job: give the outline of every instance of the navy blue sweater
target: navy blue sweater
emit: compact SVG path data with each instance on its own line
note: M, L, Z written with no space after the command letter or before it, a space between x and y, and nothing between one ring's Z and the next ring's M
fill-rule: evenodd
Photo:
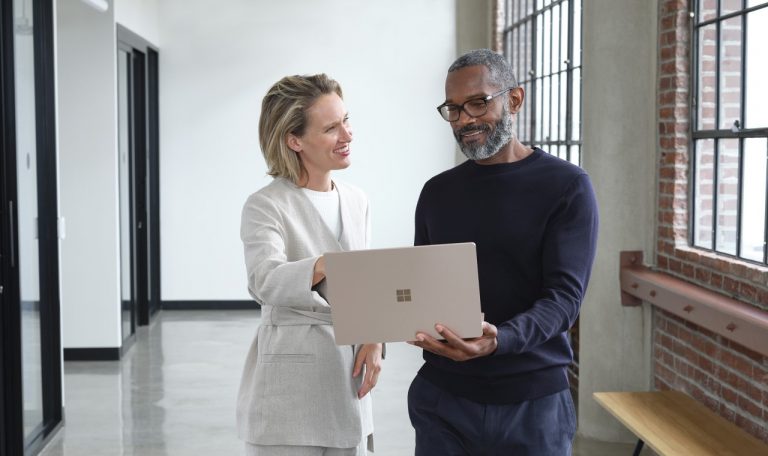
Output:
M598 228L598 209L591 183L584 170L536 148L531 155L517 162L493 165L480 165L470 160L429 180L423 188L416 208L415 245L476 242L481 304L486 320L498 327L498 348L492 355L463 362L458 362L424 351L425 364L418 374L454 394L487 404L506 404L539 398L568 388L566 369L573 357L566 332L576 320L586 288L595 254Z

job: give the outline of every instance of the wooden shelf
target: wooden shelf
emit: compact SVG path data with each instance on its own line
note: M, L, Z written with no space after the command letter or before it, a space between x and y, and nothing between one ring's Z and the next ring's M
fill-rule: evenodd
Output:
M620 284L622 295L622 306L636 306L646 302L755 351L768 357L768 313L755 307L664 273L654 271L642 264L643 258L642 252L631 252L621 252L620 261Z

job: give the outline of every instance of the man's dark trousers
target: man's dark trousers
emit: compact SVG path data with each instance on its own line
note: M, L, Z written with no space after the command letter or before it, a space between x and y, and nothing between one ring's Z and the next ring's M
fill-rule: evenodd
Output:
M420 376L415 377L408 392L409 413L412 424L416 430L416 456L494 456L498 455L527 456L571 456L572 442L576 428L576 415L570 391L566 390L549 396L519 403L499 405L486 405L453 395L439 388Z

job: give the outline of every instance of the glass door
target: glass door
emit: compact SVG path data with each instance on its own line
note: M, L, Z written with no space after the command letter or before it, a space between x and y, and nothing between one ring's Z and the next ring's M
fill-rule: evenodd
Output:
M131 95L132 79L132 62L131 53L127 50L119 48L117 66L118 94L118 156L119 190L120 257L121 271L121 301L122 305L121 320L123 347L125 348L131 337L135 334L136 318L136 302L134 264L135 240L134 229L134 210L132 190L133 160L131 133L133 124L131 116L132 110Z
M15 90L17 198L16 205L18 250L17 255L19 278L22 352L23 418L25 442L35 437L43 423L40 311L40 275L38 229L37 151L35 96L35 73L33 25L33 0L14 0L14 48Z
M0 169L0 210L2 218L0 253L0 364L2 369L0 411L0 455L31 455L37 453L62 421L60 321L59 315L57 205L53 60L53 4L51 0L14 0L0 3L0 142L2 165Z

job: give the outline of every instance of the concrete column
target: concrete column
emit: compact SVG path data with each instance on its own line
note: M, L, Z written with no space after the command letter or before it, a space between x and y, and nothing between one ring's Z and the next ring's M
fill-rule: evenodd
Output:
M625 308L620 305L619 272L619 252L623 250L643 250L647 261L653 258L655 232L656 179L656 138L657 22L658 10L657 2L644 0L590 0L583 3L583 167L589 172L597 194L601 216L598 252L586 300L581 311L579 389L579 431L583 436L612 441L632 441L631 435L593 400L592 393L598 391L649 390L651 386L650 309L641 307Z

